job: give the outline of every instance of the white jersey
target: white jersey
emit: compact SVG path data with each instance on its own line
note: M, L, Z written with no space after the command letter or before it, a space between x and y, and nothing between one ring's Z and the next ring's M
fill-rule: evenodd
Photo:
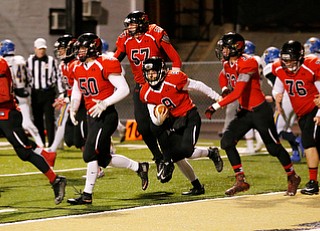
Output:
M32 120L32 114L30 108L30 97L31 89L28 83L30 75L26 66L26 61L22 56L18 55L9 55L4 57L7 61L10 68L13 82L14 89L24 89L30 94L25 96L19 97L17 94L16 97L18 99L20 111L21 111L23 120L22 121L22 127L30 133L39 147L43 147L44 145L37 129Z
M11 71L13 81L13 85L15 89L27 88L25 89L28 90L28 80L31 78L28 78L29 74L28 70L26 66L26 61L23 56L17 55L10 55L4 57L8 63L9 66Z

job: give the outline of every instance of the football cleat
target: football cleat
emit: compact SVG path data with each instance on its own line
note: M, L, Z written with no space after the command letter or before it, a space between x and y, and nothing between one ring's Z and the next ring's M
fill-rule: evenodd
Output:
M98 171L97 178L101 178L105 176L105 173L102 167L99 167Z
M210 147L209 146L208 152L208 156L214 163L215 167L218 172L221 172L223 169L223 161L219 153L219 149L215 147L214 148Z
M314 195L319 193L319 188L318 181L310 180L306 185L306 187L302 189L301 188L301 193L307 195Z
M53 187L55 198L55 204L57 205L61 203L64 198L65 194L65 188L67 184L67 181L65 177L63 176L57 176L55 180L52 184L52 189Z
M289 175L288 178L288 189L285 195L290 196L294 196L296 193L298 188L301 181L300 175L299 177L298 175L294 173L294 174Z
M161 160L159 161L155 161L157 170L157 179L160 180L161 179L161 175L163 171L163 161Z
M182 195L192 196L195 195L200 195L205 193L205 190L204 185L201 185L201 188L193 188L186 192L182 192Z
M161 183L165 183L169 182L172 178L172 175L175 167L174 166L173 162L171 161L167 162L164 162L162 166L162 170L159 171L161 171L160 180Z
M145 162L141 163L139 163L139 168L137 172L138 176L141 178L142 182L142 190L146 190L148 186L148 175L149 167L149 163Z
M79 205L88 204L92 204L92 194L84 192L83 193L82 192L78 198L76 198L68 199L67 202L72 205Z
M250 185L246 182L245 177L243 174L238 174L236 177L236 181L234 185L230 188L227 190L225 192L226 195L231 196L235 195L237 193L247 191L250 187Z

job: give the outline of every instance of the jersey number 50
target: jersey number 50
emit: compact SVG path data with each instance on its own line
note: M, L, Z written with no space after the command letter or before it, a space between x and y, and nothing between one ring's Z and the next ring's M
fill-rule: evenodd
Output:
M81 90L82 91L84 96L95 95L97 95L99 91L98 90L97 83L95 78L79 78L79 86Z

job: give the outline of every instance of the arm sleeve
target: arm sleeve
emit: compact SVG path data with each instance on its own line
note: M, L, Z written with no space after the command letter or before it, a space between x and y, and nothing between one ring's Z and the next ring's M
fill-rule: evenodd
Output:
M274 98L275 98L278 93L283 93L284 91L284 89L283 84L279 78L276 78L275 82L274 83L273 89L272 90L272 94Z
M192 91L196 91L200 92L204 94L210 98L214 100L218 101L220 97L220 95L211 88L202 82L200 81L198 81L188 78L188 80L186 84L183 89L184 90Z
M157 126L161 126L162 124L160 120L154 115L154 111L156 106L155 104L147 104L148 110L149 110L149 114L153 124L155 124Z
M149 112L150 117L152 121L156 126L157 124L157 119L154 114L154 110L156 106L155 104L147 104L147 105Z
M318 81L316 81L315 84L316 87L319 93L320 93L320 80Z
M319 93L320 93L320 81L316 81L315 84L316 87ZM320 115L320 108L319 108L316 115L318 118Z
M120 75L114 74L110 74L108 77L108 79L116 89L112 95L107 98L103 100L106 104L107 106L112 105L120 101L129 95L130 91L129 87L126 81L124 76L121 73Z
M77 111L80 105L82 94L78 86L78 82L76 81L74 81L72 89L71 100L70 108L71 106L71 111Z

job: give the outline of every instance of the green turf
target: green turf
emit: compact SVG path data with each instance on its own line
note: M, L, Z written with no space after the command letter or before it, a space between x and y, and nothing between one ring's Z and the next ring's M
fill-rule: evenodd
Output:
M60 175L66 176L68 181L65 200L60 204L55 206L53 192L46 178L41 174L32 174L16 176L1 176L5 174L15 174L38 171L30 163L21 161L16 155L12 149L0 150L0 160L1 166L0 171L0 223L14 222L26 220L96 212L141 206L212 198L225 197L224 191L234 183L234 175L228 160L224 158L225 167L221 173L217 173L211 160L207 159L195 160L189 160L199 179L205 186L206 194L199 196L188 197L181 195L181 192L189 190L192 186L176 167L173 178L169 183L161 184L156 178L155 164L151 163L149 176L150 182L147 190L142 192L140 178L133 172L127 169L121 169L109 168L105 169L106 176L98 180L95 187L92 205L71 206L67 203L66 199L76 197L74 188L83 190L85 181L82 177L85 173L86 164L83 162L81 153L74 148L67 148L59 150L55 168ZM245 171L247 180L251 186L250 190L238 195L285 191L287 187L286 176L277 159L269 155L261 154L259 155L242 157L243 166ZM117 152L138 161L151 161L151 154L147 149L135 150L117 146ZM305 158L301 163L295 165L296 170L302 178L301 188L308 180ZM199 142L207 142L213 145L219 145L219 141L200 140ZM58 171L83 167L83 170L71 170L64 172ZM142 142L135 141L131 144L142 144ZM1 212L2 211L11 209L15 211ZM222 150L221 155L226 156ZM240 146L244 144L240 141Z

